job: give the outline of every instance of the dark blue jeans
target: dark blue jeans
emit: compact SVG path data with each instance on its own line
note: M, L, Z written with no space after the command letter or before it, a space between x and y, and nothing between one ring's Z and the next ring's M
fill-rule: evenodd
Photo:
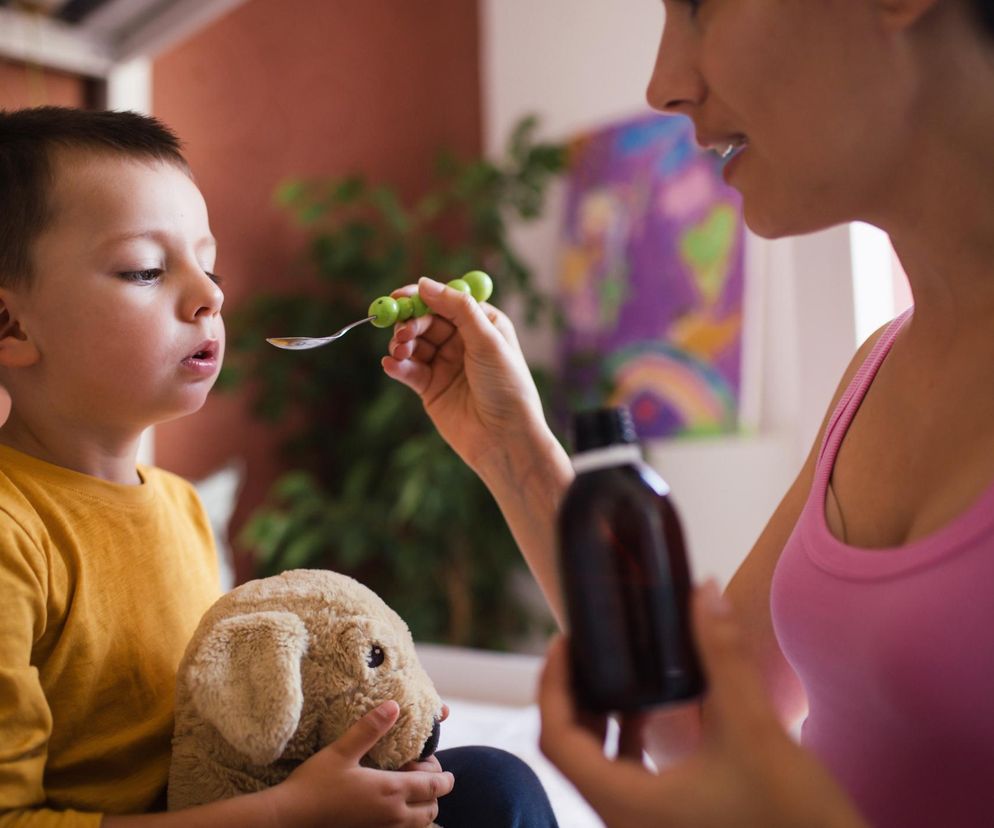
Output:
M496 748L469 745L440 751L437 756L442 768L455 774L455 786L451 793L439 799L439 813L436 822L444 828L557 828L557 823L546 793L534 771L525 763L512 754Z

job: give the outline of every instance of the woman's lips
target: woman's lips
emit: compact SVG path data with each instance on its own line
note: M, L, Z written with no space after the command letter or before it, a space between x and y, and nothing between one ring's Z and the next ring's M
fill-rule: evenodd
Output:
M722 176L726 183L730 182L731 177L741 162L741 160L748 150L748 144L741 144L732 150L727 156L722 168Z

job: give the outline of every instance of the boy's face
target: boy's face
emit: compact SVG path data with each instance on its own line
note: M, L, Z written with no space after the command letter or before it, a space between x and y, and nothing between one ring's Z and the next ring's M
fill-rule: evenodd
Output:
M213 273L216 251L202 194L188 176L174 165L150 160L130 160L99 153L60 153L54 160L54 182L50 195L52 219L32 247L33 285L19 297L20 325L37 349L37 361L31 368L42 381L56 416L119 428L140 428L198 410L216 379L224 351L225 333L220 311L224 299Z

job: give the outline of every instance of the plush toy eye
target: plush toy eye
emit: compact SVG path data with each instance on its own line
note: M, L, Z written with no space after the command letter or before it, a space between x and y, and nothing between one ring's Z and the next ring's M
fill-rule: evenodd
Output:
M381 666L385 659L385 654L382 648L377 645L373 645L370 649L367 658L367 663L369 667L374 668Z

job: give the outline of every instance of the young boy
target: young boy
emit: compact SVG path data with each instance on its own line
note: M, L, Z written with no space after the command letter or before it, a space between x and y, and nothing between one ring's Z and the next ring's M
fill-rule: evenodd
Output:
M0 438L0 826L307 826L424 826L436 818L440 798L453 789L453 776L434 759L400 774L363 768L359 760L399 716L395 702L384 703L273 789L177 813L146 813L161 808L168 769L176 667L200 616L219 594L214 548L206 515L190 485L165 471L135 465L139 436L148 426L199 410L216 378L224 351L223 301L206 207L173 134L155 120L132 113L89 112L49 107L0 114L0 382L13 399ZM532 825L554 825L547 802L536 811Z

